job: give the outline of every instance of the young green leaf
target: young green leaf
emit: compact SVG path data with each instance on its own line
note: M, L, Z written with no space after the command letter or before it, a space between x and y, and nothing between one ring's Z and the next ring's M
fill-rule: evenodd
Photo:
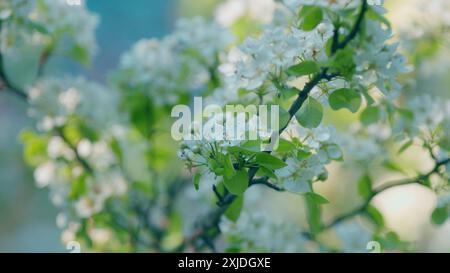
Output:
M285 139L281 138L280 140L279 138L279 143L277 148L276 151L281 153L294 151L296 149L296 145L293 143Z
M401 146L398 152L398 154L402 154L405 151L410 147L412 146L414 142L413 140L410 140L408 141Z
M360 122L361 120L362 124L367 126L371 124L375 123L379 120L380 112L378 107L368 107L361 113L360 118Z
M231 203L227 209L224 214L228 219L234 222L235 222L238 220L242 210L243 206L244 200L243 196L238 196L240 197L235 198L235 200Z
M335 110L339 110L343 108L345 108L352 112L352 113L356 113L359 109L361 105L362 100L360 94L352 89L343 88L335 91L329 96L329 103L332 109Z
M261 148L261 141L257 140L250 140L242 143L241 146L232 146L228 147L227 151L234 154L238 154L241 153L247 155L253 155L260 152Z
M306 61L290 67L287 71L288 74L294 76L301 77L299 76L304 76L312 74L319 72L319 67L316 62L312 61Z
M326 204L330 203L326 198L318 194L313 192L310 192L305 194L313 201L317 203L315 204L323 205L321 204Z
M333 72L339 73L340 75L349 80L353 77L356 67L355 63L353 59L353 52L352 50L349 46L348 48L342 49L336 52L332 61L332 68Z
M372 192L372 181L369 175L366 174L359 179L358 186L358 191L362 198L368 198L371 196Z
M196 190L200 189L199 188L199 186L201 175L200 173L195 173L195 175L193 177L193 183Z
M431 217L434 224L435 223L437 225L441 225L446 221L449 216L449 212L448 208L444 206L445 207L439 207L434 210Z
M305 195L305 199L307 211L307 218L311 233L316 234L320 231L322 227L321 218L321 213L320 204L318 204L315 197L309 194Z
M387 27L390 29L392 28L391 25L390 21L385 17L378 12L371 8L367 10L367 17L371 19L371 20L378 21L382 23Z
M86 67L89 67L91 63L89 51L84 47L80 45L77 44L68 52L68 56L76 61L80 63Z
M291 119L291 117L288 111L281 107L279 109L279 124L280 128L284 128L290 121Z
M225 176L223 181L225 186L228 190L232 194L240 196L241 195L245 192L249 185L249 180L248 173L244 170L238 170L235 175L228 179Z
M260 176L266 176L273 179L277 179L277 177L273 170L269 168L262 166L260 166L260 170L259 171L263 174Z
M235 175L236 172L232 162L231 156L232 155L228 154L224 156L224 173L225 177L229 178Z
M303 30L308 31L310 31L314 29L322 22L323 18L323 11L320 7L316 6L305 6L301 9L300 14L300 16L303 20L302 26L301 26Z
M408 173L397 163L389 160L386 160L383 164L383 166L387 169L392 171L401 173L406 174Z
M267 168L275 170L276 169L280 169L288 165L285 162L278 158L268 153L262 152L263 153L258 153L256 157L256 161L258 164Z
M369 205L367 208L367 213L370 218L378 227L383 227L384 225L384 218L380 211L376 208L373 206Z
M287 100L296 95L300 92L297 88L293 87L286 87L279 90L283 99Z
M319 126L322 121L323 117L323 107L318 101L311 97L308 97L303 105L296 115L296 117L298 121L303 127L308 128L315 128Z

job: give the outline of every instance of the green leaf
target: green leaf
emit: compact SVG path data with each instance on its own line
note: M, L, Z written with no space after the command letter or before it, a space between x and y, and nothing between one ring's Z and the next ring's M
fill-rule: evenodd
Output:
M358 186L358 191L360 195L364 198L369 198L372 194L372 181L369 175L366 174L359 179Z
M227 209L224 214L228 219L234 222L235 222L238 220L242 210L243 206L244 200L243 196L238 196L240 197L235 198L235 200L231 203Z
M235 175L236 172L232 161L231 156L232 155L228 154L224 156L224 163L223 161L224 167L224 173L225 177L229 178Z
M283 138L279 139L279 143L277 148L276 151L282 153L290 152L295 150L296 149L296 145L293 143L285 139L281 139Z
M265 167L264 166L260 166L260 170L258 171L261 171L262 175L260 176L266 176L273 179L277 179L277 177L273 170Z
M281 107L279 109L279 124L280 128L284 128L290 121L291 119L291 117L288 111Z
M325 50L328 57L330 57L332 54L333 39L328 39L328 40L325 46Z
M30 129L22 131L20 136L21 140L24 144L24 148L23 152L25 161L31 166L35 167L47 161L48 160L47 155L47 147L48 137L36 134Z
M361 88L360 92L361 92L365 99L368 107L373 105L375 102L374 98L371 96L366 88Z
M258 153L256 157L256 162L260 165L273 170L280 169L288 165L285 162L278 158L268 153L262 152L263 153Z
M320 69L316 62L312 61L306 61L293 66L292 65L289 69L288 67L287 73L290 75L299 77L302 76L313 74L319 72Z
M305 194L306 195L311 199L311 201L317 202L315 203L321 205L324 204L329 204L330 202L324 197L318 194L313 192L310 192Z
M311 233L316 234L320 231L322 226L321 219L321 211L320 206L317 202L315 197L312 195L306 194L305 197L306 206L307 210L307 218Z
M303 127L308 128L315 128L319 126L322 121L323 117L323 107L318 101L311 97L308 97L303 105L296 115L296 117L298 121Z
M241 144L241 146L232 146L227 148L228 152L235 154L239 154L239 153L247 155L253 155L259 153L261 150L261 142L257 140L250 140Z
M76 178L72 181L71 182L71 188L70 192L69 197L71 200L75 200L79 198L81 196L85 194L87 189L86 184L86 179L85 175L83 175L81 176Z
M333 58L331 67L333 68L333 72L335 72L341 75L345 78L349 80L352 78L356 68L356 66L353 59L353 52L352 50L349 46L348 48L342 49L337 51Z
M379 120L380 114L379 108L377 107L368 107L361 113L360 118L360 122L361 120L362 124L367 126L368 125L375 123Z
M294 87L286 87L279 90L281 94L283 99L287 100L296 95L301 91Z
M300 160L300 161L305 159L311 156L311 152L306 151L301 149L300 148L297 152L297 159Z
M16 45L2 52L3 62L0 66L2 66L5 73L6 78L11 82L14 87L25 91L28 87L34 83L38 76L39 66L39 62L43 47L25 43L20 45Z
M448 218L449 214L448 208L444 206L445 207L439 207L434 210L431 217L434 224L439 225L441 225L446 222L447 218Z
M232 194L240 196L241 195L245 192L249 185L249 180L248 173L244 170L238 170L235 175L229 179L225 177L223 181L225 186L228 190Z
M224 196L222 195L226 194L226 188L223 182L219 182L216 186L216 191L220 194L218 195Z
M80 45L76 45L68 52L68 56L78 62L87 67L89 67L91 63L89 62L91 61L89 51L84 47Z
M335 91L329 96L329 101L330 105L333 110L339 110L343 108L347 108L350 112L355 113L359 110L362 101L361 96L360 94L352 89L343 88Z
M384 218L380 211L375 207L371 205L370 204L367 208L367 213L368 215L378 227L383 227L384 225Z
M199 186L201 175L200 173L195 173L195 175L193 177L193 183L196 190L200 189L199 188Z
M407 174L403 168L398 164L395 162L388 160L386 160L383 164L383 166L389 170L396 172L403 173L403 174Z
M300 14L300 18L303 18L302 29L306 31L310 31L314 29L322 22L323 18L323 11L320 7L316 6L305 6L301 9Z
M391 29L391 24L387 18L386 18L382 15L376 11L375 11L371 8L369 8L367 12L367 17L375 21L378 21L384 24L390 29Z
M405 151L410 147L413 145L414 141L411 139L401 146L398 152L398 154L402 154Z
M407 119L411 121L414 119L414 112L412 110L408 109L400 108L396 108L397 113L403 118Z

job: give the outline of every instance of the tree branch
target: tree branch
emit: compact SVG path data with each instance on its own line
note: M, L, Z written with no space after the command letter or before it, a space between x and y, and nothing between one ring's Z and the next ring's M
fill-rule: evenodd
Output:
M250 183L250 186L257 185L263 185L268 187L269 188L279 192L284 192L285 190L285 189L278 186L269 182L269 178L267 177L263 177L261 178L252 180Z
M78 152L77 148L71 143L69 139L66 137L62 128L55 128L55 131L58 136L63 140L70 149L74 152L76 159L88 173L92 175L94 174L94 170L93 169L85 159L81 157L81 156Z
M392 188L399 186L411 184L425 184L428 179L434 174L439 173L440 168L450 163L450 158L441 161L437 161L433 169L426 173L413 178L406 179L387 182L382 184L381 186L373 190L372 194L369 197L362 205L351 211L343 215L338 217L328 224L322 227L322 231L329 229L334 227L340 223L359 215L365 212L372 201L376 196L385 191ZM309 233L305 233L303 234L309 236Z
M367 0L362 0L361 10L360 11L357 19L350 33L346 36L342 42L338 43L336 47L334 48L335 52L331 52L334 54L337 50L345 48L357 35L361 27L363 21L368 10L368 5Z
M187 245L200 238L204 240L207 245L211 245L211 243L220 232L218 225L222 216L230 204L234 201L236 197L230 193L227 193L222 199L221 206L207 218L207 224L204 224L194 236L185 241L180 249L184 249ZM317 86L322 80L330 80L338 75L334 74L328 74L328 68L323 68L321 72L313 77L300 91L297 98L288 110L290 116L289 121L284 127L279 130L280 135L286 128L290 121L301 108L308 97L313 88ZM334 51L330 52L332 57L338 50L346 47L357 35L359 31L367 10L367 0L361 0L362 2L361 10L355 23L351 31L342 42L336 45ZM249 169L248 174L250 185L261 184L268 186L268 187L279 191L283 190L274 185L258 179L259 184L253 181L260 167L253 167ZM333 37L334 41L338 41L338 37ZM213 233L209 237L208 233ZM213 251L216 249L210 247ZM334 35L338 35L337 31Z
M0 54L0 91L9 91L13 94L17 96L21 99L27 101L28 97L26 93L18 88L17 88L9 81L3 68L3 57L1 53Z

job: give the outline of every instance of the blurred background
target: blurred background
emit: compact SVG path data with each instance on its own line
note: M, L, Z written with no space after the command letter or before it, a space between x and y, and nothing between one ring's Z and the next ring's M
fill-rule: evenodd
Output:
M26 104L13 96L0 92L0 252L47 251L65 251L59 240L60 233L55 224L56 211L48 199L48 190L37 190L33 182L32 173L22 160L22 148L18 138L19 132L25 127L33 125L26 113ZM88 0L87 7L102 18L97 31L98 46L100 50L93 61L93 66L87 71L77 64L56 57L50 60L46 69L63 74L69 71L76 74L83 74L87 77L99 81L105 81L108 71L117 66L120 55L139 39L151 37L160 37L170 31L178 11L178 3L174 0L155 1L141 0L126 1L116 0Z
M0 92L0 252L47 251L65 251L59 240L60 233L55 224L56 210L49 201L47 190L37 190L33 182L32 172L22 160L22 148L18 136L22 129L33 124L26 114L27 106L14 96ZM83 75L90 79L102 82L106 80L107 72L116 67L121 54L127 50L139 39L153 37L161 37L170 32L176 19L181 16L206 15L210 14L217 0L163 0L159 1L137 0L128 1L114 0L86 0L88 9L98 14L101 19L97 32L97 41L99 50L92 63L92 67L88 71L74 62L61 58L53 57L49 61L46 69L54 75L63 75L69 72Z
M26 105L14 96L0 92L0 252L53 252L66 251L59 241L60 233L55 224L56 210L50 202L47 190L38 190L33 183L32 173L22 160L22 148L18 138L20 130L33 124L26 115ZM90 10L98 14L101 19L97 32L97 39L99 51L92 63L91 69L87 70L69 61L55 57L50 59L47 68L50 72L64 74L68 71L84 75L90 79L102 82L106 81L109 71L116 67L121 54L140 38L161 37L170 32L176 19L183 16L203 15L210 16L214 6L220 0L163 0L159 1L137 0L128 1L114 0L88 0L87 5ZM417 240L425 236L426 241L421 249L432 251L450 251L449 223L438 229L429 226L428 216L435 205L435 197L431 192L418 186L408 186L408 189L394 189L383 194L375 201L376 205L386 216L388 224L406 239ZM387 1L390 8L389 16L394 22L394 26L406 19L404 9L415 9L414 5L405 0ZM421 82L431 91L447 84L449 80L448 70L445 66L436 73L432 73ZM322 189L323 192L343 193L352 187L343 187L340 181L330 181L329 185ZM405 160L406 164L410 164L426 171L429 167L426 161L412 162ZM337 197L329 200L345 209L348 200L341 200ZM340 180L345 180L346 176L352 177L352 171L340 174ZM405 159L416 157L413 153L405 154Z

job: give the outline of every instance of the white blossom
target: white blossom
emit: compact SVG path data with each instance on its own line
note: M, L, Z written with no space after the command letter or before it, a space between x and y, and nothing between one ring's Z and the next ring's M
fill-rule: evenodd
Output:
M3 0L0 8L0 12L5 18L11 9L15 11L15 19L4 21L0 34L0 51L4 51L12 47L21 43L40 45L49 45L52 41L51 37L63 37L67 38L56 41L56 50L59 50L67 54L76 51L86 51L90 56L95 53L97 48L94 33L98 23L98 17L85 9L84 4L75 6L68 5L66 0L45 0L39 1L39 6L36 1ZM44 29L43 31L31 31L27 21Z
M276 5L275 1L271 0L228 0L218 6L215 11L215 18L218 23L223 26L230 27L240 19L244 17L248 17L252 20L266 24L271 22L275 11Z
M301 234L298 227L293 224L276 221L269 216L263 213L257 213L243 212L236 224L223 217L219 227L226 237L229 236L231 242L226 246L236 248L243 252L304 252L306 240Z

